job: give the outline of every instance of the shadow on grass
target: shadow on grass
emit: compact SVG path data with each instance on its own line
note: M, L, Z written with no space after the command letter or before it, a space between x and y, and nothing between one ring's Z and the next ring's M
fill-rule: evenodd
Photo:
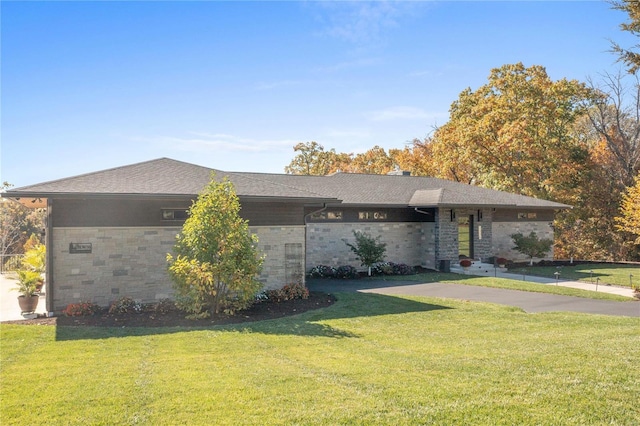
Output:
M56 341L99 339L125 337L158 335L206 330L233 331L280 335L290 335L338 338L356 338L360 336L348 331L342 330L319 322L327 320L390 315L417 312L426 312L452 308L387 295L351 292L338 294L336 303L330 307L306 312L298 315L270 320L204 327L126 327L56 326Z

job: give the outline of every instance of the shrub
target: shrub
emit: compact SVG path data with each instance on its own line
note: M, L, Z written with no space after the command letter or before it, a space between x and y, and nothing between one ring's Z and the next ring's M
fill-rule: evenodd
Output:
M386 243L380 242L380 236L375 238L366 233L358 231L352 231L356 240L356 244L351 244L345 241L345 243L357 257L361 261L361 265L368 267L368 274L371 275L371 269L374 264L378 262L382 262L384 260L386 249Z
M94 315L102 309L99 306L91 302L84 302L80 301L82 302L68 304L62 312L65 316L89 316Z
M334 277L336 272L335 268L325 265L319 265L310 269L308 276L314 278L330 278Z
M339 267L335 270L335 276L336 278L345 279L351 279L356 278L358 277L358 273L355 267L348 265L344 265Z
M109 314L126 313L139 313L143 311L143 305L139 302L129 297L123 297L113 302L112 302L109 308Z
M502 266L506 265L508 262L508 260L506 258L500 257L496 259L496 264Z
M170 299L164 298L153 304L149 305L148 310L160 314L165 314L173 311L177 309L175 302Z
M402 263L387 262L383 262L377 264L372 267L372 272L376 275L407 275L414 274L415 272L414 268L406 264Z
M515 244L514 250L530 257L530 265L533 265L533 257L543 257L550 251L553 245L553 240L541 238L541 240L533 230L528 236L525 236L521 233L512 234L511 237Z
M272 301L279 302L290 300L299 299L308 299L309 295L309 290L303 285L299 283L295 283L286 285L279 289L269 290L265 292L267 299Z
M393 273L395 275L410 275L415 273L415 268L406 264L401 263L397 264L396 263L392 263Z
M382 262L376 264L372 266L372 270L371 270L373 275L392 275L393 273L393 264L390 262Z

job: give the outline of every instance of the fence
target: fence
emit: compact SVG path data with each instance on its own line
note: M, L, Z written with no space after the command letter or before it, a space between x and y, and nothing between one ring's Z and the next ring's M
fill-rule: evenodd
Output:
M3 274L7 272L15 271L20 265L20 261L24 255L22 254L14 254L10 255L0 255L0 274Z

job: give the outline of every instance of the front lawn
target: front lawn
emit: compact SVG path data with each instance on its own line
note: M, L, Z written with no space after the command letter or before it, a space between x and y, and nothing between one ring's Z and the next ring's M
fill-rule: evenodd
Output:
M203 329L167 328L110 328L0 325L2 343L0 379L0 421L5 425L40 424L145 424L233 425L244 424L355 424L431 424L448 425L471 424L511 425L516 424L627 425L640 423L637 398L640 381L637 356L640 345L640 319L566 313L526 314L516 308L435 298L399 297L362 293L338 294L338 302L330 307L283 319Z
M640 268L638 265L616 264L581 264L583 265L565 266L558 267L552 266L546 266L520 267L509 271L516 273L522 273L524 270L527 275L533 275L554 278L554 273L559 272L562 279L576 280L595 283L598 277L600 284L608 284L629 287L631 287L630 274L632 282L636 285L640 285Z

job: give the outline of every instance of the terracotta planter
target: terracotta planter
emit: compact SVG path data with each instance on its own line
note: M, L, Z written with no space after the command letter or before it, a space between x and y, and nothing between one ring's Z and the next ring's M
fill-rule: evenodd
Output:
M36 310L39 300L39 295L30 296L26 296L22 295L18 296L18 300L20 308L23 313L28 312L33 312Z

